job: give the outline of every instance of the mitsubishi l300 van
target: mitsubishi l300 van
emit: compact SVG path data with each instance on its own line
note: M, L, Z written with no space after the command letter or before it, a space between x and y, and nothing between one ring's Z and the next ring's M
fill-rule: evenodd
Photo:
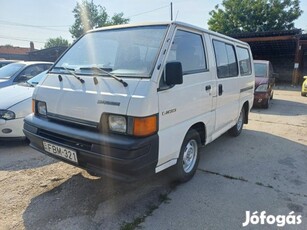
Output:
M131 180L150 174L157 173L172 166L174 176L181 181L187 181L195 174L200 157L199 147L208 144L227 131L235 137L241 133L243 124L248 122L249 112L252 106L255 81L251 50L248 44L223 35L180 22L163 23L113 26L98 29L88 32L73 44L57 61L49 71L44 81L36 87L33 96L33 113L25 118L24 133L30 141L30 146L43 153L86 170L92 174L126 180Z

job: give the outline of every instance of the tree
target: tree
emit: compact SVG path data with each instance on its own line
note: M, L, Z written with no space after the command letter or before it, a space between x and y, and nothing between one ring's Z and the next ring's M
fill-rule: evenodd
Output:
M68 41L68 40L62 38L62 37L59 37L55 38L49 38L46 43L45 42L44 48L50 48L59 46L63 46L68 47L70 45Z
M242 32L254 32L284 30L294 29L294 22L303 12L299 6L300 0L223 0L222 4L223 8L219 8L219 5L216 5L214 10L209 13L211 17L208 21L209 29L226 34L230 34Z
M78 2L73 11L75 19L75 23L71 27L69 31L75 39L79 37L87 31L95 28L112 25L124 24L129 22L129 19L123 17L124 13L116 13L110 18L106 11L105 7L98 5L94 5L93 1L89 2L85 0L81 4Z

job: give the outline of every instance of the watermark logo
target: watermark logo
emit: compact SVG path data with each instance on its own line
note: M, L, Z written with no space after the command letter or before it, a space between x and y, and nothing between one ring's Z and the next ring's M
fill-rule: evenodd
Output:
M271 215L267 215L265 211L260 212L256 211L251 214L251 212L250 211L246 211L246 217L245 222L242 223L242 226L245 227L249 225L249 224L254 225L262 225L266 224L271 225L275 225L279 227L283 227L286 225L298 225L302 223L302 216L300 215L295 215L293 210L292 212L291 212L287 215L276 215L278 216Z

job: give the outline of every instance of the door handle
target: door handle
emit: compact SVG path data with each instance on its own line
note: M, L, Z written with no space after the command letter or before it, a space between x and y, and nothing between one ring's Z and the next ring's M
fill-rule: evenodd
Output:
M222 84L219 84L218 89L218 94L220 97L223 93L223 88Z
M211 85L207 85L205 88L206 91L211 90Z

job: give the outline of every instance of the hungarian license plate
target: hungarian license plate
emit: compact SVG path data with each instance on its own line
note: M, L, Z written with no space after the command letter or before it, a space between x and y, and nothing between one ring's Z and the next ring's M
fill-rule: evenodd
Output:
M65 147L60 146L47 142L43 141L43 146L45 151L52 154L66 159L73 162L78 163L78 161L76 151Z

